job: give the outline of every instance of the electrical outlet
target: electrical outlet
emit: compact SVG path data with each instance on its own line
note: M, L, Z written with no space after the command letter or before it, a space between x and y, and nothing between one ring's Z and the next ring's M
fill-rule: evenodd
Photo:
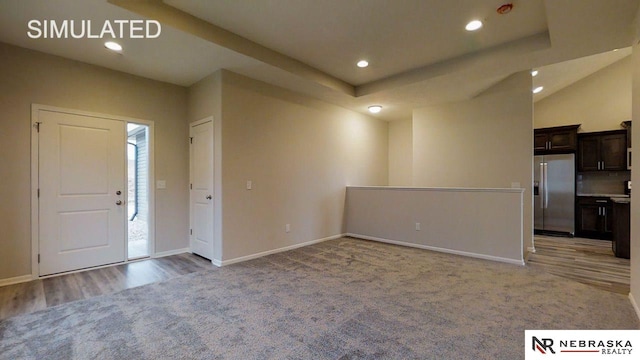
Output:
M415 225L415 229L416 231L420 231L421 229L421 224L418 222L416 222Z
M285 227L285 232L289 233L290 231L290 224L286 224Z

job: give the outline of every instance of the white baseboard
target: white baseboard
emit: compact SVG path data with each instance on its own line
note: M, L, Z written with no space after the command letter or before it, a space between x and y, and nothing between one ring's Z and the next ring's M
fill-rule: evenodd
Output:
M153 255L152 258L157 258L169 256L176 255L189 252L191 251L190 248L182 248L184 249L169 250L171 251L158 252Z
M337 234L329 237L313 240L306 242L280 248L263 252L222 261L217 260L213 260L212 263L218 267L225 266L258 258L273 254L287 251L315 244L326 241L340 238L345 236L345 234Z
M12 277L13 278L0 279L0 287L10 285L21 283L28 282L34 279L32 275L22 275L24 276Z
M532 253L536 253L535 247L529 247L527 248L528 252Z
M368 240L375 241L397 245L417 248L439 252L464 256L512 264L521 266L525 265L524 259L513 259L493 256L449 249L425 245L393 240L362 235L357 234L347 233L346 236Z
M638 318L640 319L640 308L635 300L634 295L633 297L632 293L628 293L630 294L628 295L631 303L635 311Z

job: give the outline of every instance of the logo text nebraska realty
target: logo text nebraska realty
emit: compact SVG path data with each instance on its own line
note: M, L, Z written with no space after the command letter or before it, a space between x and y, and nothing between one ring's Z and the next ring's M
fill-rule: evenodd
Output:
M136 39L149 39L158 38L162 31L160 22L153 20L107 20L100 24L95 24L90 20L30 20L27 24L28 30L26 35L33 39L65 39L72 38L76 39L85 38L89 38L104 39L102 38L117 39L129 38Z
M525 358L528 360L549 358L549 356L554 359L582 359L589 356L624 355L637 357L636 352L632 346L640 344L640 330L525 330Z
M605 354L631 354L633 346L630 340L559 340L558 348L560 352L595 352ZM554 344L554 340L550 338L545 338L539 339L532 335L532 350L537 351L544 354L548 351L555 355Z

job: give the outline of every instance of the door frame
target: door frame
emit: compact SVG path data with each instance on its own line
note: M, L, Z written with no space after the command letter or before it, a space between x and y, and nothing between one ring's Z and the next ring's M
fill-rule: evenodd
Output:
M127 144L127 138L126 123L133 123L148 126L149 132L149 180L149 213L148 230L149 240L148 244L150 257L155 256L155 185L155 177L154 172L155 164L154 155L155 151L154 144L154 122L149 120L140 119L87 111L36 104L32 104L31 107L31 275L33 279L44 278L59 275L57 274L39 277L39 265L38 260L40 239L39 226L39 199L38 195L39 183L39 135L38 126L39 120L38 116L40 110L76 115L120 121L125 123L124 144ZM125 243L125 256L124 263L128 263L128 247ZM128 223L125 221L125 234L128 234ZM127 167L125 166L124 172L126 181L127 175ZM124 152L125 159L124 160L126 165L126 148ZM124 241L129 241L127 236Z

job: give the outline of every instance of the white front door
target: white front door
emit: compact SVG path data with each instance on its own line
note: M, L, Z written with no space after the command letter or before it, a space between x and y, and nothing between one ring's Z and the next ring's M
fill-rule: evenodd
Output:
M190 176L191 180L190 203L191 235L191 239L190 243L192 252L208 259L213 259L213 224L214 220L213 213L213 195L213 168L214 150L213 143L214 139L213 128L213 122L209 120L205 122L197 122L192 124L190 130L191 143L190 150Z
M38 117L39 127L39 251L40 257L39 276L125 261L126 192L125 179L125 122L102 118L39 109Z

